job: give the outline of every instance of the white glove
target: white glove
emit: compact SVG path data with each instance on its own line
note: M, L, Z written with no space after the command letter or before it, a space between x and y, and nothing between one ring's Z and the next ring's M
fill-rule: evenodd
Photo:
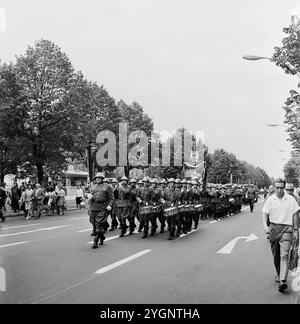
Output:
M107 211L111 211L112 209L112 207L111 206L107 206L106 210L107 208Z

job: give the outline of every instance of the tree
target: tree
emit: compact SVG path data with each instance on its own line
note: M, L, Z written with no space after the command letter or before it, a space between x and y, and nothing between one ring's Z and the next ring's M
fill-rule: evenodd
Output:
M103 86L99 87L96 83L89 82L81 76L79 81L72 91L71 96L71 101L75 107L81 107L81 109L73 109L77 112L76 120L78 121L72 124L73 129L71 133L73 137L74 144L72 158L75 159L84 159L92 177L96 167L95 152L91 152L91 146L96 140L97 135L102 131L107 130L111 131L118 137L119 124L122 120L121 113L114 99L109 94L107 90ZM112 166L110 167L104 167L104 169L110 171L116 168Z
M290 26L286 28L283 28L283 32L287 35L283 38L281 47L276 47L272 59L276 65L282 68L286 74L294 75L297 74L300 76L300 28L299 21L295 22L292 22ZM289 134L289 140L291 143L294 150L299 150L300 148L299 142L300 138L300 96L299 92L295 90L291 90L290 95L287 99L283 108L285 111L285 123L289 126L287 130ZM298 87L300 86L299 82Z
M217 149L214 153L206 157L208 173L208 181L214 183L220 183L222 184L229 183L230 179L230 174L232 173L234 183L239 183L243 184L247 183L251 183L255 184L260 187L267 187L271 184L271 180L263 169L256 167L252 165L247 162L238 160L235 155L229 153L222 149Z
M16 174L18 170L18 167L24 159L24 147L22 138L17 136L16 127L22 118L22 113L23 108L26 104L26 99L23 95L20 87L17 83L14 67L12 65L0 64L0 142L0 182L3 182L6 174Z
M292 183L297 187L299 186L300 168L300 159L299 155L293 155L290 160L285 164L284 169L284 173L286 181Z
M72 65L66 54L61 51L61 49L49 40L42 40L37 42L34 47L28 47L25 55L17 57L15 68L17 82L26 98L26 105L23 105L21 110L14 113L19 120L16 124L17 130L16 134L23 138L28 153L26 159L36 167L38 179L41 183L44 173L44 169L48 164L53 165L53 164L62 169L66 167L66 162L67 152L71 151L73 144L72 138L69 135L73 120L72 115L76 116L76 108L70 102L70 94L72 89L76 84L79 76L75 73ZM8 122L12 124L12 118Z
M141 105L134 101L131 105L127 105L123 100L118 101L118 106L122 117L122 121L128 125L128 134L129 134L135 131L143 131L147 135L148 139L148 144L152 143L151 142L151 135L154 128L154 124L152 120L144 111ZM130 170L133 168L128 161L128 165L128 166L124 168L125 176L129 177ZM131 144L128 148L128 153L130 150L135 144Z

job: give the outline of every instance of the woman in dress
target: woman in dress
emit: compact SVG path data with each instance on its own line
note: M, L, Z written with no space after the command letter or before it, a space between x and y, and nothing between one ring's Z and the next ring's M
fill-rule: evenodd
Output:
M32 204L34 196L34 192L30 183L27 187L25 190L22 195L21 199L21 203L25 202L25 219L27 220L31 218L32 216L32 214L33 204Z
M62 189L62 185L58 185L58 189L56 193L57 193L57 203L56 201L58 215L64 215L64 211L65 197L65 191Z
M84 196L84 192L83 187L79 184L77 185L76 194L76 202L77 212L78 214L81 209L81 204L83 201Z

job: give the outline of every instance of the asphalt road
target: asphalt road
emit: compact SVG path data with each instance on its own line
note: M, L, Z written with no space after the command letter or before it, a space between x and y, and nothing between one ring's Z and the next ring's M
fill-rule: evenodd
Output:
M92 239L90 235L91 229L86 211L79 213L70 212L64 216L45 217L39 220L26 221L22 218L12 218L1 224L0 235L0 265L6 272L6 291L0 291L0 303L56 303L61 304L74 303L113 304L159 304L254 303L294 303L298 300L296 294L291 288L291 281L296 277L290 276L288 292L280 294L274 281L274 271L269 243L266 239L262 229L261 214L262 204L255 204L255 213L250 213L248 207L240 214L215 222L209 220L201 221L198 230L173 241L167 241L167 233L160 234L145 240L141 239L141 234L119 238L118 231L106 233L107 241L97 250L91 250ZM227 244L237 237L241 237L231 249ZM245 241L250 235L253 240ZM229 254L218 253L224 251Z

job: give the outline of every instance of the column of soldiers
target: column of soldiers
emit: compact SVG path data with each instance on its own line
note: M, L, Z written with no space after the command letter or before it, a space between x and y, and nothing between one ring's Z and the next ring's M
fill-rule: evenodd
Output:
M198 228L200 218L204 220L210 218L219 219L239 213L243 204L248 201L253 212L253 203L258 190L252 185L248 186L244 185L208 185L207 190L203 190L202 183L196 180L165 179L159 180L146 177L138 182L134 179L129 180L125 175L119 182L114 178L111 182L98 172L90 192L89 209L90 221L93 226L94 243L92 248L97 248L98 244L102 245L105 238L104 234L109 228L108 220L110 216L110 232L120 228L120 237L124 237L129 227L129 235L133 234L136 227L136 219L139 223L138 232L143 234L141 238L145 239L155 235L157 231L163 234L167 226L168 232L168 239L172 240L182 234L186 234ZM158 230L158 221L161 226Z

